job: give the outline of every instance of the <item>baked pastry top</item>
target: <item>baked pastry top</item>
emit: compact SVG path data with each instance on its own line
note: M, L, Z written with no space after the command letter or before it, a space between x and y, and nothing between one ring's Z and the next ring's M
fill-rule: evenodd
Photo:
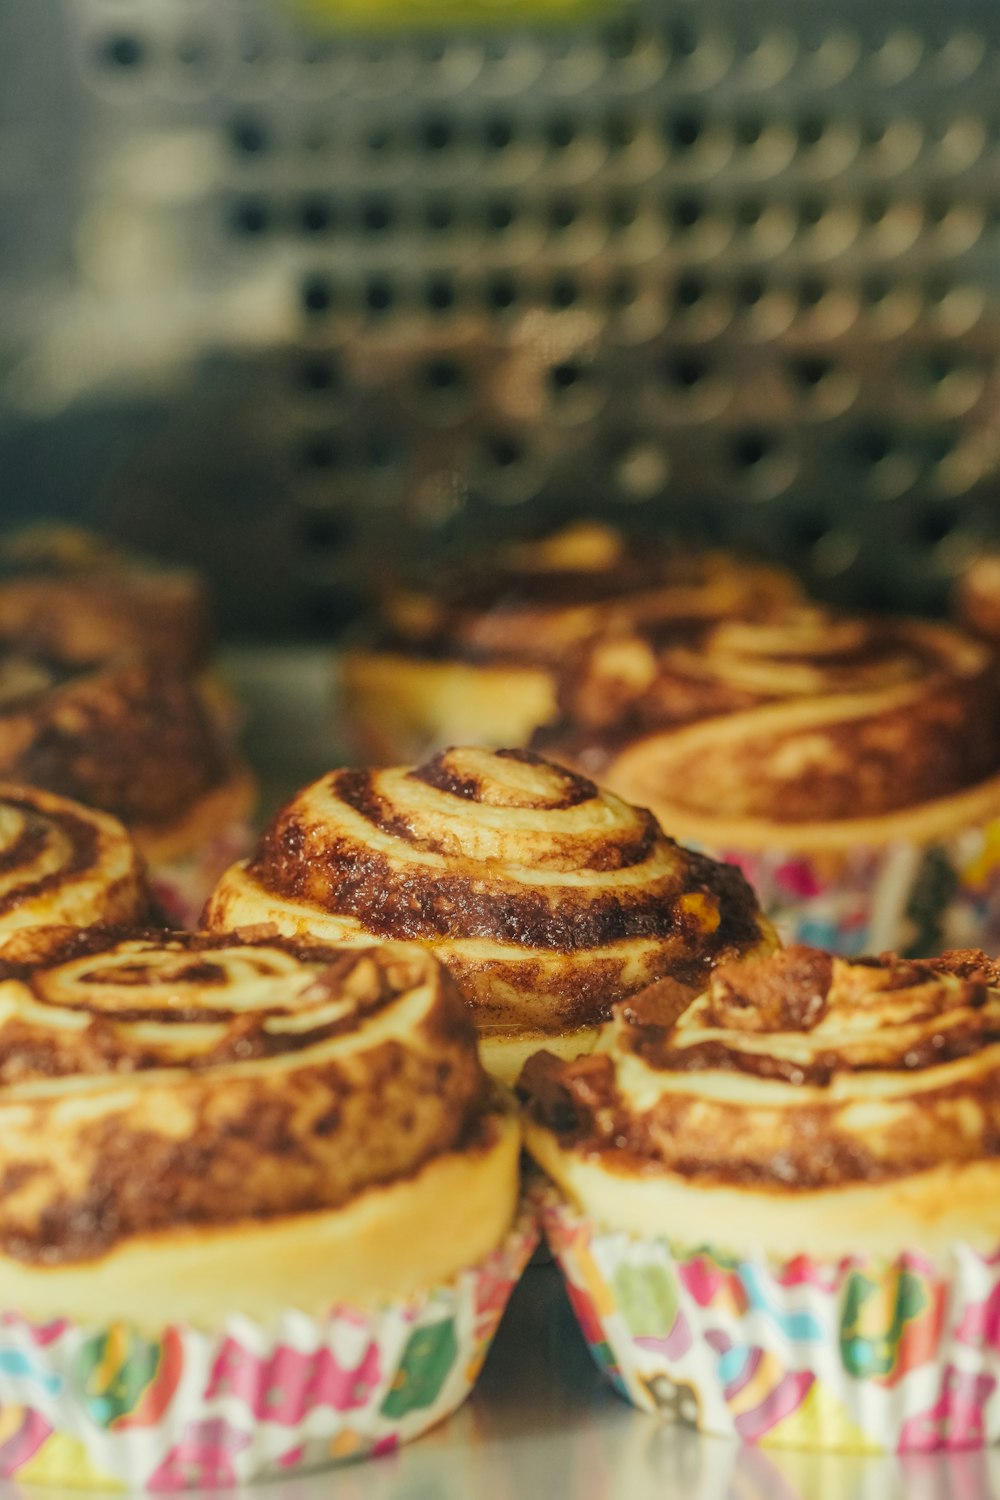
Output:
M604 1021L614 1001L666 973L696 990L717 962L775 940L740 872L683 849L666 836L650 814L598 789L591 781L527 752L463 748L444 752L417 768L336 771L300 792L271 822L250 860L229 870L206 907L205 925L219 929L265 919L290 932L312 932L326 941L357 943L380 939L416 940L430 946L457 978L484 1037L569 1034Z
M683 837L685 814L696 821L742 820L785 825L874 818L959 793L1000 772L1000 703L989 685L995 666L989 649L956 629L924 621L853 616L816 606L788 606L753 620L726 621L663 637L633 629L608 634L587 644L569 665L560 688L562 721L539 733L534 742L546 752L601 776L623 796L651 805L664 822L676 818Z
M517 1138L495 1101L478 1059L474 1028L453 983L432 957L413 945L346 951L281 938L271 929L223 935L153 933L133 929L40 927L14 933L0 954L0 1295L22 1310L107 1307L112 1316L217 1316L296 1306L317 1310L337 1299L407 1291L410 1276L446 1274L497 1244L510 1222L516 1197ZM468 1193L473 1217L440 1218L441 1198L452 1190Z
M669 1229L735 1246L753 1242L789 1252L918 1246L959 1238L994 1243L1000 1230L1000 1154L1000 990L992 987L997 970L979 955L956 954L938 961L904 961L892 955L851 961L799 946L722 966L694 1004L667 981L618 1006L594 1056L569 1062L540 1054L528 1063L520 1081L532 1122L528 1143L552 1174L588 1207L621 1226L663 1233L670 1214L686 1214Z
M166 566L134 555L92 534L68 525L44 524L0 537L0 639L6 647L68 663L93 664L125 651L140 650L179 669L190 670L203 664L210 642L209 610L204 586L193 570Z
M1000 550L984 551L973 558L959 574L954 593L954 606L958 619L968 630L994 643L1000 643Z
M718 552L695 551L661 538L629 538L610 526L584 521L541 539L511 545L435 570L425 581L381 585L370 638L344 652L339 663L342 710L362 761L386 763L417 759L450 744L522 745L555 711L555 677L567 649L618 619L648 621L704 619L759 609L774 601L799 597L799 587L785 571Z
M124 654L92 667L71 665L35 654L0 654L0 777L43 787L118 816L150 857L171 857L176 848L197 843L203 825L211 824L220 808L231 817L245 817L254 799L253 781L235 753L229 729L207 691L190 678L148 657Z
M149 897L141 857L124 828L112 817L36 788L0 782L0 947L11 932L23 927L51 923L85 926L95 923L141 922L149 916Z
M714 618L800 595L798 586L785 570L718 552L693 550L661 539L630 538L609 525L583 521L541 539L506 546L478 564L467 560L449 570L437 569L428 586L394 587L384 593L381 605L384 647L473 661L510 660L557 666L567 648L617 616L639 620Z
M15 934L0 953L0 1116L5 1189L0 1206L0 1246L9 1256L48 1264L92 1258L126 1237L153 1229L228 1222L340 1206L368 1186L398 1179L471 1138L484 1111L484 1082L469 1016L447 975L420 949L391 948L339 952L270 935L167 934L47 927Z

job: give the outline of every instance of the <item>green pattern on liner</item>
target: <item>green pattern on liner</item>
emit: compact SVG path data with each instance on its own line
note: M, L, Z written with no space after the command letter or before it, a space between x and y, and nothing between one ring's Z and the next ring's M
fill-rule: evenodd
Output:
M631 1333L637 1337L667 1338L674 1326L679 1302L676 1278L662 1266L636 1266L623 1262L617 1267L612 1280L612 1286L618 1306Z
M157 1372L162 1347L118 1326L88 1340L80 1350L76 1365L75 1376L88 1414L101 1427L110 1428L117 1419L132 1412ZM102 1365L108 1367L103 1382L100 1374Z
M938 953L944 945L943 921L949 907L960 890L961 882L945 851L937 846L931 846L925 852L913 882L905 910L908 927L905 945L900 945L905 956L918 957Z
M382 1403L381 1412L387 1417L398 1419L413 1411L428 1407L437 1399L457 1357L458 1349L454 1320L448 1319L417 1329L409 1338L391 1389Z
M894 1300L891 1307L892 1317L888 1329L879 1330L876 1326L862 1332L865 1316L865 1307L877 1289L877 1284L859 1272L851 1272L845 1287L840 1329L840 1348L845 1369L854 1377L859 1379L885 1376L893 1370L897 1361L899 1343L906 1324L926 1308L929 1299L919 1277L904 1270L899 1276Z

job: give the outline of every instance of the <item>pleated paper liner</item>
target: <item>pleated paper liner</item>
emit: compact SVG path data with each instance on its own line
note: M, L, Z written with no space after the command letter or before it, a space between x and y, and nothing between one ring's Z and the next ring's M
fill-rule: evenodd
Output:
M806 942L848 956L892 950L908 956L927 956L951 947L979 946L991 951L1000 949L1000 818L925 845L901 840L885 845L807 852L777 848L762 850L724 848L710 853L741 868L785 942Z
M0 1317L0 1475L33 1484L172 1492L274 1478L392 1451L453 1412L470 1393L514 1287L538 1242L534 1212L525 1208L502 1246L480 1263L425 1293L369 1311L338 1305L321 1321L291 1309L269 1327L235 1315L212 1334L183 1326L169 1326L154 1338L124 1324L95 1329L62 1319L40 1327L10 1312Z
M1000 1439L1000 1252L986 1257L962 1243L937 1261L915 1250L886 1261L857 1256L838 1260L735 1258L704 1246L684 1250L658 1239L600 1230L549 1187L537 1194L546 1235L565 1277L570 1298L595 1360L621 1395L649 1413L749 1444L873 1454L968 1448Z
M255 834L249 822L235 822L217 833L192 853L172 859L149 862L149 883L160 916L172 928L193 930L199 928L201 915L210 894L227 869L250 852L255 842Z
M948 947L1000 946L1000 774L940 798L873 816L804 822L693 811L656 779L655 753L639 742L636 765L624 754L607 774L608 787L633 804L650 808L665 830L682 845L740 867L755 891L761 906L786 942L808 943L847 956L891 950L906 956L928 956Z

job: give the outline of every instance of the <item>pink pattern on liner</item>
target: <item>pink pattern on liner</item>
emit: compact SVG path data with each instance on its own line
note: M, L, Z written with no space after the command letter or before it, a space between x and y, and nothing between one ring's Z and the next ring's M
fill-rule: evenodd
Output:
M996 1379L990 1375L961 1371L950 1363L944 1371L939 1398L934 1406L904 1422L900 1433L899 1448L930 1451L945 1448L978 1446L984 1443L983 1407L996 1387Z
M682 1284L702 1309L713 1305L721 1295L725 1293L735 1314L743 1312L747 1305L747 1295L738 1277L733 1271L717 1266L709 1256L698 1254L691 1261L678 1263L677 1271Z
M775 878L785 889L796 896L806 899L821 895L823 887L808 861L792 859L777 867L775 871Z
M148 1488L166 1491L183 1490L197 1485L206 1486L231 1485L237 1483L238 1475L230 1456L250 1446L251 1437L231 1427L221 1419L216 1419L188 1424L179 1443L173 1448L147 1482Z
M34 1456L53 1431L51 1425L37 1412L30 1408L25 1408L21 1425L0 1447L0 1476L11 1477Z
M1000 1283L993 1288L988 1298L984 1301L966 1308L956 1331L956 1340L980 1348L987 1347L1000 1350Z
M57 1319L44 1324L32 1324L16 1313L6 1312L0 1315L0 1326L6 1327L15 1326L26 1332L36 1347L45 1347L57 1341L70 1326L67 1319Z
M305 1355L285 1346L278 1348L268 1359L260 1360L232 1338L227 1338L214 1365L205 1395L208 1400L221 1395L232 1395L242 1400L258 1419L290 1426L299 1424L307 1412L318 1406L327 1406L339 1411L350 1411L365 1405L379 1381L381 1369L378 1345L370 1341L357 1367L342 1368L328 1349L322 1348L313 1354Z
M776 1271L775 1278L779 1285L788 1288L799 1286L808 1286L830 1293L835 1292L842 1270L842 1266L832 1269L803 1255L799 1255L780 1265Z

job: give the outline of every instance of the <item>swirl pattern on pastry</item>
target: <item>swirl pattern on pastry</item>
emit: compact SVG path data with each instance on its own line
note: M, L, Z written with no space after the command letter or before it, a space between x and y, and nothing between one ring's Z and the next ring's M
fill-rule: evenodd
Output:
M785 571L714 552L695 552L660 538L630 538L608 526L586 521L541 539L510 546L479 562L467 560L449 570L436 569L428 584L383 588L373 644L346 651L340 664L344 705L364 759L384 763L421 757L451 743L478 743L493 746L525 744L536 726L548 722L555 712L555 675L568 648L617 619L671 621L716 618L799 596L798 586Z
M0 655L0 777L38 786L113 814L126 825L145 853L154 859L198 841L201 823L245 817L253 800L253 782L237 758L225 727L206 694L191 679L144 657L120 657L94 669L72 668L40 656Z
M373 1186L395 1183L474 1137L484 1112L484 1079L467 1010L441 966L418 948L394 946L345 952L258 932L219 936L44 927L15 933L0 955L0 1129L3 1194L0 1198L0 1246L16 1260L48 1264L89 1259L129 1237L194 1225L212 1226L340 1207Z
M437 569L433 589L397 589L386 596L382 613L395 640L433 655L447 654L474 661L507 659L558 665L566 648L617 617L640 621L719 618L799 596L798 586L784 570L717 552L698 552L661 539L630 538L607 525L585 521L542 539L509 546L480 566L467 564L444 575Z
M561 1033L597 1024L609 1015L611 1002L666 974L697 988L717 961L773 941L740 872L679 848L647 813L601 791L590 781L525 752L453 748L415 769L335 772L301 792L272 821L250 862L232 867L208 903L205 925L217 929L259 920L275 921L285 931L314 933L324 940L356 944L376 938L416 940L428 944L456 976L484 1034Z
M140 857L124 828L111 817L42 790L0 782L0 947L11 931L47 922L87 926L96 923L139 922L148 916L149 899Z
M836 1233L838 1208L846 1221L873 1188L894 1187L907 1220L923 1214L927 1224L947 1211L949 1191L961 1200L964 1173L981 1193L984 1180L1000 1180L1000 994L979 970L962 978L963 956L941 963L901 960L892 955L850 962L809 947L797 947L732 963L716 971L706 992L692 1004L668 985L658 985L618 1007L595 1056L567 1063L541 1053L528 1064L521 1079L541 1156L560 1170L609 1185L612 1198L626 1182L656 1182L676 1208L689 1188L699 1203L733 1211L742 1194L745 1237L750 1202L767 1202L781 1218L782 1204L830 1216L825 1230Z
M547 752L595 771L619 794L653 807L682 837L703 826L707 843L718 846L711 827L725 820L789 825L875 818L962 792L1000 771L1000 709L988 685L993 662L987 649L956 630L929 622L851 617L817 607L794 607L754 620L724 622L661 642L638 632L611 634L590 644L568 671L563 686L563 722L536 739Z
M695 1004L665 983L619 1005L593 1056L570 1063L542 1054L528 1062L519 1084L528 1110L528 1149L570 1197L603 1224L637 1233L775 1254L853 1254L948 1253L957 1241L994 1249L1000 1233L1000 997L967 953L932 962L905 962L892 955L852 962L800 947L722 967Z
M204 586L191 570L163 566L130 554L85 531L65 525L41 525L0 538L0 638L10 648L71 663L94 664L126 651L140 650L179 669L190 670L204 662L210 638L209 615Z

